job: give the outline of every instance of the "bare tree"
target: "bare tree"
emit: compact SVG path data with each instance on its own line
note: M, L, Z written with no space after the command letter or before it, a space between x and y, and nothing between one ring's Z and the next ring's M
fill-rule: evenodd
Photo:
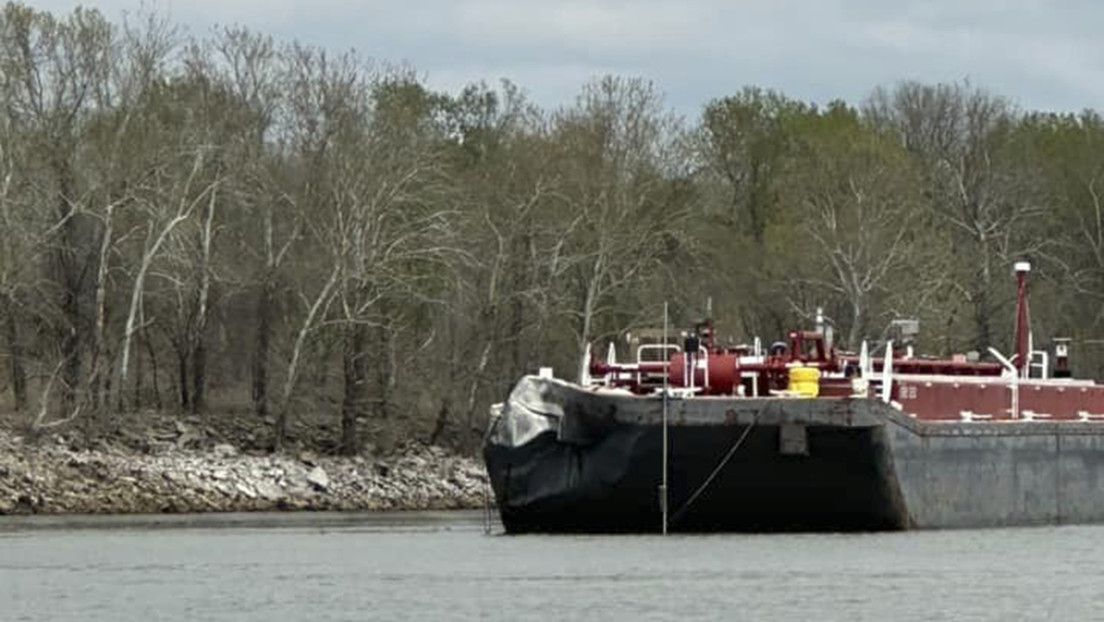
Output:
M0 305L4 318L2 329L5 340L10 382L14 406L18 412L27 406L27 379L21 331L19 295L26 278L24 266L28 265L30 231L25 230L26 223L20 212L21 205L16 196L18 149L20 138L9 119L0 119L0 237L6 241L0 248Z
M97 95L97 114L91 125L95 155L93 160L102 168L101 183L91 186L78 204L83 212L97 218L99 225L99 241L96 262L94 325L89 346L91 365L85 383L85 397L95 407L110 404L111 369L114 364L110 342L107 336L109 311L108 304L112 256L117 252L120 235L117 230L118 211L127 207L135 198L129 188L139 183L149 172L137 146L142 143L134 137L145 130L145 120L148 116L147 95L163 74L162 67L176 44L176 29L161 15L141 14L138 24L124 23L121 36L111 55L111 74Z
M927 227L918 191L919 181L904 151L877 132L862 127L856 114L838 105L811 119L794 154L788 160L784 175L778 180L782 199L797 232L787 280L793 293L811 285L829 296L821 305L835 297L848 312L842 323L847 327L846 344L855 350L868 333L875 309L884 308L897 280L908 266L921 260L920 248L928 242L923 232ZM800 301L791 300L791 304L801 306ZM811 309L802 310L811 317Z
M670 200L672 188L681 172L676 145L680 130L678 120L663 110L660 95L649 82L606 78L586 86L575 107L557 114L554 139L559 143L559 168L567 217L562 235L566 238L574 292L569 314L573 319L579 362L583 351L595 335L595 322L618 307L618 293L628 292L660 271L662 260L671 246L677 246L686 214L686 205ZM585 374L580 362L579 377Z
M146 278L154 261L176 227L187 220L200 204L214 203L220 180L204 178L206 150L201 146L182 156L191 160L191 169L181 177L175 177L171 174L160 180L159 184L149 189L151 195L147 198L149 209L145 243L133 280L128 313L121 344L120 387L125 387L128 379L132 338L139 329L137 322L144 295Z
M898 85L894 91L877 90L867 104L866 115L875 125L895 130L904 146L923 164L931 206L937 222L951 238L954 268L939 274L938 289L955 291L971 310L971 343L982 352L993 342L993 325L1000 298L1001 272L994 268L1038 251L1040 238L1024 234L1032 221L1042 211L1035 186L1016 164L1017 156L1013 130L1017 114L1006 100L965 84L931 86L908 82Z
M448 294L451 305L443 309L438 327L446 346L433 352L445 364L437 376L446 378L438 390L440 401L430 439L439 439L451 422L449 417L458 413L465 441L476 441L477 411L504 392L509 383L527 368L530 349L536 348L540 326L548 316L547 307L540 300L549 298L542 276L557 256L550 249L563 242L555 208L556 183L546 169L548 146L544 116L511 84L505 81L497 91L480 84L467 87L447 105L448 152L455 163L449 180L456 188L461 213L456 224L469 249Z
M261 226L249 228L243 242L260 260L253 279L256 289L255 313L256 320L251 357L251 396L254 410L260 417L268 414L271 345L278 284L282 268L302 230L303 214L295 212L287 180L280 177L289 169L277 154L272 153L270 140L289 124L281 82L282 60L276 46L271 38L239 26L221 30L211 44L211 75L231 98L240 115L235 124L231 147L236 178L232 188L236 201Z
M300 368L309 336L316 331L321 320L326 314L329 307L333 300L333 296L340 274L340 264L336 264L322 286L311 296L303 295L304 301L307 305L306 315L299 324L290 352L275 424L273 448L278 450L282 448L286 440L291 414L292 401L301 372Z
M1104 296L1104 122L1098 112L1086 111L1078 115L1035 114L1026 119L1020 131L1024 142L1022 150L1030 155L1042 174L1038 185L1045 190L1051 218L1037 218L1034 229L1038 237L1045 237L1053 241L1053 245L1038 256L1046 262L1043 267L1056 266L1062 283L1091 300L1098 301ZM1104 316L1097 301L1089 304L1080 304L1063 313L1071 322L1094 330Z
M355 137L364 135L368 106L368 88L359 59L349 54L334 59L322 51L300 46L292 46L283 52L287 68L286 84L288 111L287 131L290 148L289 158L301 163L306 173L289 195L289 199L303 214L307 232L325 252L320 261L322 274L328 274L320 288L309 287L317 278L313 275L305 278L298 289L306 311L296 330L289 357L274 433L273 448L280 449L286 440L291 415L292 401L308 339L321 325L346 276L349 247L342 234L347 224L344 205L353 198L341 184L343 167L356 166L350 159L359 156L349 145L357 145Z
M51 204L53 222L51 229L52 262L60 315L57 329L62 361L63 401L68 412L75 406L82 365L83 335L88 327L87 299L91 283L86 269L94 252L94 220L82 216L78 198L82 192L79 160L82 128L106 88L113 39L111 26L97 12L78 9L63 20L23 6L9 3L3 7L0 65L10 121L26 129L31 142L26 154L41 164L32 183L39 184L38 196Z
M390 390L394 376L394 338L407 306L430 304L432 288L458 250L452 238L452 208L442 200L443 169L437 132L427 116L432 104L429 100L414 106L402 105L427 95L423 87L408 75L389 73L370 86L373 105L362 132L346 134L347 142L333 153L333 191L330 207L333 211L332 245L342 249L343 272L338 295L345 337L341 448L346 454L359 451L358 419L366 415L367 393L366 365L373 361L377 366L376 415L386 418L390 404ZM376 328L377 339L375 351L369 349L367 329Z
M112 357L107 337L112 256L117 251L119 211L133 199L132 189L145 173L145 163L134 141L138 133L135 118L142 113L149 89L162 75L164 61L174 45L174 28L155 14L142 14L138 24L124 23L120 32L96 12L78 9L62 20L11 3L4 7L2 61L7 120L26 132L28 165L21 173L26 196L54 205L49 219L35 243L49 248L56 304L43 309L56 324L61 354L62 401L68 418L88 405L106 403ZM82 373L86 353L91 366Z

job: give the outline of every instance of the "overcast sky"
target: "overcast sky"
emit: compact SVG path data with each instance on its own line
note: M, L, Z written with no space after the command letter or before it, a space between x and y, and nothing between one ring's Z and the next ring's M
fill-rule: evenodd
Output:
M510 78L546 107L569 103L585 80L607 73L648 77L661 86L670 105L693 117L709 98L729 94L748 84L778 89L792 97L822 103L835 98L859 103L874 86L909 79L933 82L967 79L1029 108L1053 110L1104 109L1104 2L1093 0L1046 2L1042 0L694 0L576 1L554 0L410 0L403 2L348 0L159 0L154 4L194 34L203 34L216 24L240 23L283 39L296 39L337 49L354 48L368 56L413 64L433 86L453 90L471 81ZM93 0L83 4L97 8L114 20L139 8L139 0ZM67 0L23 0L38 8L65 11L80 3Z

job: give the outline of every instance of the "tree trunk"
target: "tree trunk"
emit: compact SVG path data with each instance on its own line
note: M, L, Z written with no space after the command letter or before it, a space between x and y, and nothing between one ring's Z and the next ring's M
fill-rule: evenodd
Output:
M154 405L157 410L161 410L163 406L159 385L159 373L156 352L149 337L148 329L143 328L139 337L145 344L151 365L152 388L154 397Z
M445 381L438 390L441 396L441 401L434 425L427 442L431 445L437 444L448 427L451 418L452 402L452 388L457 385L460 368L459 362L461 358L459 350L460 342L455 315L449 314L445 319L444 328L448 346L444 352L447 356L447 361Z
M69 413L75 409L77 397L77 388L80 381L81 371L80 344L80 314L77 291L67 291L62 306L63 313L67 320L60 329L64 333L61 337L61 355L64 361L63 368L63 376L62 401L64 412Z
M592 325L594 304L596 296L594 284L589 284L586 291L581 321L581 327L579 332L578 349L577 353L579 364L577 371L577 382L582 383L588 372L586 359L585 357L586 349L589 344Z
M523 353L522 344L522 333L524 326L524 303L520 296L516 294L520 289L515 291L514 298L511 303L511 318L507 334L511 336L511 349L509 362L511 367L508 382L512 382L527 370L527 362Z
M101 403L105 408L112 403L111 398L113 387L112 381L114 369L114 358L112 350L105 346L104 351L104 368L102 368L101 375L103 381L101 385L102 389Z
M307 337L316 324L317 319L325 314L331 300L333 290L341 273L341 263L336 263L326 283L311 305L306 316L300 326L293 344L281 397L280 406L275 423L272 449L276 451L281 449L285 441L290 413L291 399L298 377L299 364L301 359Z
M526 255L532 247L532 237L527 231L521 238L515 256L520 259L514 269L514 279L510 303L510 327L505 331L511 340L511 348L509 364L511 365L510 373L503 380L509 386L528 369L528 358L523 354L522 335L525 319L525 300L521 293L535 287L532 262L526 260Z
M991 282L990 252L986 236L980 233L976 235L980 267L974 283L973 307L975 324L977 350L984 355L992 344L992 315L990 290Z
M435 445L440 439L448 424L450 416L450 401L447 396L442 398L441 403L435 422L433 429L428 439L428 444Z
M483 376L490 358L493 342L493 338L485 344L481 354L479 362L472 379L469 390L467 405L465 440L470 441L469 448L474 448L475 444L478 440L475 434L476 427L475 422L475 414L477 399L483 380Z
M344 354L344 396L342 405L341 428L341 452L346 455L355 455L359 449L359 441L357 433L357 419L364 415L367 398L367 361L366 348L368 327L362 323L356 323L347 329Z
M92 369L88 374L86 390L89 394L93 407L92 416L97 417L101 408L106 409L110 406L110 398L107 394L110 383L110 374L106 371L110 364L110 357L106 356L105 332L107 323L107 281L110 251L113 244L113 218L115 203L110 203L106 208L100 235L99 253L97 257L97 274L95 282L95 304L94 329L91 334L90 355Z
M988 296L984 288L979 288L975 295L973 303L974 327L976 332L975 343L975 349L984 355L992 344L991 317L988 301Z
M754 242L757 248L762 248L764 245L764 239L766 230L765 215L765 211L759 200L757 189L759 182L759 167L754 161L750 167L750 178L748 182L747 197L748 204L747 209Z
M389 418L390 412L390 396L392 380L394 373L395 353L393 349L392 336L390 330L386 324L377 328L377 355L383 359L379 361L376 367L377 401L376 415L378 419L385 420Z
M192 334L192 350L191 355L193 388L191 408L194 415L204 411L206 406L206 369L207 363L206 332L210 294L212 245L214 232L213 223L216 211L218 193L214 189L211 193L204 217L204 225L201 237L202 258L199 279L199 292L194 327Z
M272 307L275 291L275 278L267 273L257 299L256 315L257 319L257 327L255 335L252 368L252 403L255 414L259 417L266 417L268 412L269 355L271 336Z
M83 327L80 299L80 294L82 275L78 260L78 221L69 202L74 184L70 163L62 158L54 163L58 186L58 197L57 216L60 223L60 239L54 254L58 280L62 290L61 308L65 321L61 323L59 337L62 362L62 403L65 413L73 412L76 406L78 389L81 378L81 334Z
M131 299L123 336L120 371L120 397L123 393L123 388L127 384L132 337L139 327L137 320L143 296L144 282L150 267L161 246L175 227L187 218L188 211L182 211L168 222L151 244L148 238L138 271L135 277L131 295ZM184 344L180 344L178 351L180 357L187 359L187 349ZM187 376L186 361L182 361L181 368L182 379ZM181 384L181 393L186 396L187 390L187 384ZM147 235L152 235L152 223ZM183 405L186 409L188 404L185 398Z
M134 372L133 399L132 406L134 410L141 410L143 406L142 396L144 392L144 377L143 358L141 349L136 349L134 357Z
M180 392L180 405L182 409L186 410L190 407L188 373L188 361L187 352L184 347L178 347L177 352L178 376Z
M6 315L5 330L8 346L10 376L15 410L22 411L26 406L26 375L24 366L22 345L19 334L14 302L9 298L6 305Z
M204 335L201 333L196 335L196 341L192 356L192 381L191 410L193 414L200 414L206 410L206 384L207 350Z
M312 369L312 376L311 380L316 391L324 392L329 388L330 368L332 362L335 345L332 339L321 336L315 343L315 352L316 362ZM337 344L337 347L343 347L343 344Z
M974 293L973 297L974 313L975 349L985 355L992 343L992 315L990 291L990 272L989 268L988 245L984 244L984 239L979 236L980 266L974 281Z
M852 310L852 318L847 340L847 346L853 350L857 350L861 342L863 331L863 304L856 299L853 299L851 304Z

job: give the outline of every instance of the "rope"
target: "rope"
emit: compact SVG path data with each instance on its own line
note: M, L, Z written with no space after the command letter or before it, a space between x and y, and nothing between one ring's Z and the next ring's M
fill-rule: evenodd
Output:
M744 430L741 435L706 479L693 493L674 515L670 521L671 525L675 524L708 487L728 463L747 438L759 419L771 402L767 403L756 412L752 420Z
M482 490L483 496L483 526L485 535L491 535L493 530L494 514L494 510L497 509L497 498L492 501L493 497L491 489L490 474L489 468L484 460L486 472L486 478L483 484ZM483 438L483 444L486 445L488 441L497 430L502 421L502 416L494 418L490 425L485 432ZM509 470L507 470L504 490L508 488L509 484Z
M484 535L491 535L493 528L493 511L492 507L489 481L490 477L489 472L483 486L483 493L484 509L483 507L484 531Z

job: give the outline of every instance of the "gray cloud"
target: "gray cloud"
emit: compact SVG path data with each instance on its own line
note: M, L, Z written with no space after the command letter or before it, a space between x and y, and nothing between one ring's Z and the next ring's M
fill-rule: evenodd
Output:
M1047 2L1042 0L823 0L726 1L438 0L395 2L344 0L180 0L162 7L194 33L203 33L216 23L241 23L276 36L336 48L353 48L377 58L409 62L426 74L431 85L452 90L472 81L509 78L522 86L540 103L549 107L569 102L585 80L606 73L640 75L654 80L668 95L669 104L692 116L710 98L730 93L747 84L776 88L795 98L823 102L837 98L859 103L874 86L909 79L936 82L968 78L1029 108L1068 110L1104 107L1104 43L1094 32L1104 21L1104 6L1094 1ZM139 7L137 0L102 0L96 6L113 18ZM76 3L69 0L36 1L37 7L65 11Z

